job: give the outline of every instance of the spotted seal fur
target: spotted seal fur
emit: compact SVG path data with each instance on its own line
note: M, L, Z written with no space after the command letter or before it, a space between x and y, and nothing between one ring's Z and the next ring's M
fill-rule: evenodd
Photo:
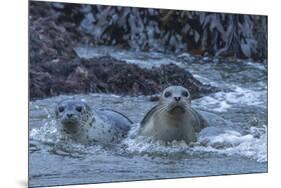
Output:
M131 126L132 121L124 115L116 111L109 109L91 109L85 102L74 100L64 100L58 104L55 110L55 114L59 130L63 135L81 143L90 143L97 142L106 144L119 142L126 137Z

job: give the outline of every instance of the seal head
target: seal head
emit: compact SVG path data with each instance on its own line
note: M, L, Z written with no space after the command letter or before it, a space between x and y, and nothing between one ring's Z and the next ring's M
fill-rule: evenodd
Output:
M185 88L181 86L172 86L174 87L169 87L165 89L162 93L159 104L161 106L169 113L172 115L177 116L183 115L191 106L191 102L190 95L189 91Z
M66 101L62 101L59 105L58 104L55 111L56 119L60 122L61 126L60 128L67 134L78 134L82 129L83 131L83 125L85 125L89 123L89 121L94 121L94 120L91 109L87 104L81 101L64 100Z
M200 114L191 107L191 96L189 90L181 86L170 86L163 91L160 98L159 103L150 110L146 115L141 122L140 135L152 137L152 138L165 141L182 140L186 141L186 143L195 142L196 140L196 133L202 129L207 126L207 124Z

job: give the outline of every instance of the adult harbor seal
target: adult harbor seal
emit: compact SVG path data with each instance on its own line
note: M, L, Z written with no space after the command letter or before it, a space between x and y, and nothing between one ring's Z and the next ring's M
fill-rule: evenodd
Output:
M188 144L196 141L196 134L205 127L207 126L207 121L196 111L191 107L191 99L190 92L185 88L181 86L170 86L163 91L161 95L159 103L150 110L143 119L140 124L140 135L152 137L152 138L169 142L169 141L178 140L178 141L183 140Z
M58 104L55 110L56 119L58 124L58 128L64 136L66 136L78 142L85 144L95 142L106 144L115 143L121 141L122 138L126 137L132 123L132 121L122 114L116 111L108 109L101 109L93 110L85 103L80 101L72 100L65 100Z

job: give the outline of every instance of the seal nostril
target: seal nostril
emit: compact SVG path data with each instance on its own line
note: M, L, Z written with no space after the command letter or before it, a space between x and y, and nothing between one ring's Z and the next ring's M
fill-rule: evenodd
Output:
M175 101L180 101L181 97L174 97Z
M67 114L68 119L69 118L73 116L73 114Z

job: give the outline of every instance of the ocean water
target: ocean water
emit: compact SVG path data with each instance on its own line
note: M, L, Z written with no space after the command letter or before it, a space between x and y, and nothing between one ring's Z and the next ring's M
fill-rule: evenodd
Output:
M168 144L142 137L135 137L140 122L146 113L156 103L150 101L148 96L139 96L135 97L93 93L84 95L76 95L70 96L64 95L30 102L29 109L29 186L41 186L86 183L92 183L170 178L251 173L258 173L267 172L267 68L263 65L245 61L234 61L224 62L220 60L209 62L200 61L188 54L164 54L152 52L136 52L103 47L92 49L80 47L76 49L77 54L84 58L88 58L106 55L110 55L115 58L139 65L144 68L149 68L163 64L173 63L191 72L196 78L205 83L220 87L221 91L192 101L192 106L201 111L206 111L224 119L226 124L218 124L205 128L199 133L197 142L191 146L184 143L175 141ZM60 141L60 134L57 130L54 115L54 109L57 103L69 98L85 101L93 108L111 108L121 112L129 117L134 123L128 137L119 144L112 146L105 146L97 145L87 146L69 141Z

